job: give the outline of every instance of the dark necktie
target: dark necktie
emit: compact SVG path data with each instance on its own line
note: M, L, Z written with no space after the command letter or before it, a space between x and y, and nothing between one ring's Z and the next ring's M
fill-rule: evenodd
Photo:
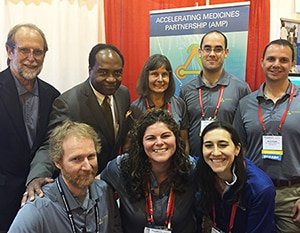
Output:
M114 137L115 132L114 134L114 128L113 121L112 112L110 104L110 98L107 96L106 95L101 106L104 111L105 115L104 115L106 119L108 125L107 125L109 132L110 136L111 134L111 138L114 142L115 135Z

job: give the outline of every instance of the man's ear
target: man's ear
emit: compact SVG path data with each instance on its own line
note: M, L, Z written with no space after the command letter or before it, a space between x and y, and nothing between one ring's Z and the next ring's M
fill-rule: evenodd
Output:
M61 169L61 167L60 162L56 161L55 160L54 164L60 171Z
M11 59L12 61L12 56L13 50L12 52L13 49L7 45L6 44L6 49L7 55L10 61Z

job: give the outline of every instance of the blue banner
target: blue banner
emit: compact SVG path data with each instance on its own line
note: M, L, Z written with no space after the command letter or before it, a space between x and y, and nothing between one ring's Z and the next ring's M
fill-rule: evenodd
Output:
M165 10L153 11L150 12L150 54L160 53L168 57L172 65L176 84L176 94L179 95L179 90L181 85L200 73L202 65L198 53L199 45L201 37L206 33L213 30L218 30L224 33L228 40L229 53L224 63L224 67L228 72L233 74L239 78L245 80L246 57L248 32L249 6L249 2L234 4L224 4L207 6Z

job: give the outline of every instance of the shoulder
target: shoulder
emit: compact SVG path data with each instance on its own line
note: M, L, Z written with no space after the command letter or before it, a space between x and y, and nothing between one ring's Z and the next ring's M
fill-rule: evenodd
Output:
M97 191L98 193L100 189L102 191L100 192L106 193L108 189L109 190L110 189L109 185L103 180L99 179L95 179L92 185Z
M130 102L130 95L129 91L127 87L123 85L121 85L116 91L113 96L114 96L115 100L120 103L121 103L121 106L123 106L127 108L128 106L129 108Z
M120 88L119 86L118 90L126 92L129 92L128 88L124 85L120 85Z
M184 84L182 85L181 89L184 90L192 88L195 88L196 86L196 84L198 84L199 75L197 76L192 78Z
M248 178L247 179L247 185L249 185L250 186L252 191L257 194L265 191L268 190L273 193L275 193L275 188L272 181L271 180L266 173L259 168L252 162L248 159L245 158L246 168Z
M77 102L72 99L74 98L78 98L78 96L87 95L83 93L93 93L89 83L88 80L85 81L72 87L61 94L58 98L58 99L67 100L69 99L75 102Z
M105 168L101 173L101 178L109 183L114 182L112 181L117 181L117 182L119 181L115 179L118 179L121 175L121 171L120 167L122 159L128 156L127 154L123 154L118 156L114 159L108 162Z
M236 85L246 88L250 88L249 87L248 83L244 80L243 80L232 74L225 71L225 77L226 75L229 79L229 82Z
M30 201L28 200L25 204L21 209L21 210L25 212L29 212L34 211L42 213L43 212L47 209L45 208L49 208L49 205L53 205L54 201L50 199L49 194L48 196L45 192L44 198L43 196L42 198L36 195L35 194L35 199L34 201Z
M123 85L119 85L121 86L117 89L116 93L119 93L125 95L129 95L129 91L127 87Z
M68 95L79 92L88 90L88 91L92 92L92 88L91 87L88 79L83 82L76 85L70 88L63 93L61 94L64 95Z
M52 95L56 97L60 95L60 93L55 87L48 83L44 81L39 78L37 78L37 80L39 84L39 88L42 90L46 91L48 93L52 93Z
M296 96L295 94L294 98L299 98L300 88L300 86L299 86L295 84L295 90Z
M2 81L2 78L6 78L12 76L11 72L9 67L7 67L7 68L1 71L0 74L1 78L0 81Z
M15 81L14 83L13 77L9 68L9 67L1 72L0 73L0 89L4 88L11 86L15 86Z
M132 101L131 106L138 106L142 104L144 107L145 104L143 100L143 98L137 98L139 99L134 99L136 100Z
M173 101L178 104L181 105L185 105L185 103L183 99L180 97L175 95L171 97L171 103Z
M91 95L95 96L89 83L88 80L85 81L69 89L64 92L56 99L54 104L60 103L61 101L70 105L79 106L77 105L83 102L83 98L81 97L88 97Z
M124 154L118 155L117 157L112 160L108 162L107 167L111 169L119 169L120 167L121 162L124 158L128 157L128 154L126 153Z

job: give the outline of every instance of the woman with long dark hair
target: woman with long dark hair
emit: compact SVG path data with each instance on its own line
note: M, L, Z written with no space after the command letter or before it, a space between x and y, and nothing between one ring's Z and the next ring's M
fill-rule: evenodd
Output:
M196 188L193 182L196 164L192 157L186 154L184 148L184 144L180 136L180 131L178 126L171 115L166 111L161 109L154 109L138 120L132 132L132 136L130 146L128 153L120 156L110 162L101 174L101 178L110 183L120 198L120 210L122 222L122 226L125 233L155 232L150 229L156 229L156 232L189 233L196 233L197 231L195 212L195 194ZM158 229L167 231L157 231Z
M275 189L273 184L269 177L249 160L244 158L242 146L238 134L231 124L219 121L215 121L206 126L203 131L201 137L201 142L202 154L199 158L197 165L197 173L196 177L199 189L199 201L198 208L200 209L201 215L208 216L212 223L212 228L216 231L208 231L211 232L252 233L265 232L276 232L274 218L275 194Z

